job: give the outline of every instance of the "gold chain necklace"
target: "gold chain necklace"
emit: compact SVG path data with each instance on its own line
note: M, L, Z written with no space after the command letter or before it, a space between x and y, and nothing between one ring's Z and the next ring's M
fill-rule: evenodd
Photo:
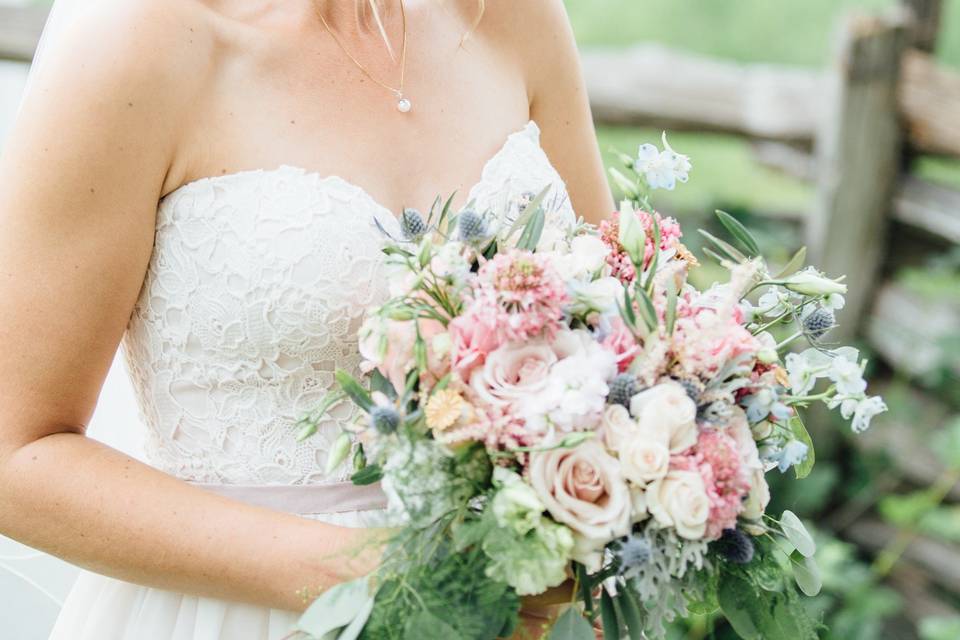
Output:
M412 102L403 94L407 41L407 29L405 12L403 0L399 0L402 19L403 33L400 66L400 82L399 87L393 87L384 83L372 75L349 51L328 24L316 2L314 2L314 7L319 18L327 31L343 52L369 79L393 93L398 99L396 107L399 112L406 113L412 109Z

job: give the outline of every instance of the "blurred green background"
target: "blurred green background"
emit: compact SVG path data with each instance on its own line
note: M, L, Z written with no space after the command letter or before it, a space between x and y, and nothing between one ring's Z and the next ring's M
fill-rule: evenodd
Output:
M909 377L877 358L871 367L871 384L885 395L891 411L876 423L865 446L824 415L815 435L818 457L816 472L800 484L773 471L774 511L788 507L802 514L820 534L819 562L824 572L825 591L809 604L824 621L823 638L850 640L895 639L960 640L960 505L960 397L956 378L949 372ZM763 0L565 0L581 48L657 43L687 52L746 63L772 63L824 69L829 64L841 18L852 10L884 11L896 3L892 0L805 0L801 3ZM656 206L681 219L689 237L698 225L710 225L714 208L729 210L756 229L768 254L783 256L802 244L802 221L813 205L814 186L758 164L746 139L721 133L671 132L671 146L692 158L694 169L689 183L670 193L656 192ZM960 304L960 248L940 243L906 264L893 267L889 277L926 298ZM661 131L642 127L598 125L598 135L607 166L618 166L611 149L631 154L641 142L658 142ZM946 0L936 54L942 64L960 71L960 2ZM922 156L914 161L913 173L933 182L960 188L960 161ZM672 629L675 638L733 638L723 622L707 614ZM945 346L948 360L955 362L960 351L960 332ZM718 273L705 268L697 277L708 282ZM858 346L870 354L869 345L861 341Z

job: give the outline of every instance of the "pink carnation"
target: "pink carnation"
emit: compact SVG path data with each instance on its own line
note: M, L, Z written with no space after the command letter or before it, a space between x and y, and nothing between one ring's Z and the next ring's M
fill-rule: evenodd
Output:
M702 477L711 506L705 536L707 540L718 539L724 530L735 527L744 499L749 493L751 484L748 471L743 468L741 455L733 438L722 430L714 429L703 429L700 434L697 443L688 455L674 457L671 462L671 466L692 470L697 469Z
M546 257L527 251L513 250L506 253L498 254L481 267L468 313L476 313L475 306L487 307L483 314L496 314L500 342L523 340L541 335L552 337L562 326L564 305L568 299L564 282Z
M477 304L470 307L464 314L453 319L449 325L451 340L451 368L465 380L469 379L469 374L474 368L483 364L487 355L502 345L498 331L499 315L495 307L481 304Z
M636 277L635 267L618 241L619 229L619 212L613 212L610 218L602 221L599 226L602 241L610 247L611 251L607 259L613 276L626 283L631 283ZM669 248L682 237L682 232L679 224L674 218L661 216L658 212L651 213L637 210L636 214L646 235L645 240L645 252L643 264L644 270L648 267L657 249L654 245L654 217L659 224L661 240L659 250L664 250Z

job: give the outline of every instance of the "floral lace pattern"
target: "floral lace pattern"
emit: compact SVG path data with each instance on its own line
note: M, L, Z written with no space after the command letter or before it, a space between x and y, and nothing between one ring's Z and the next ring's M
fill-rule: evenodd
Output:
M193 181L163 198L158 208L154 251L122 345L143 421L149 430L144 449L151 464L168 473L190 481L241 484L292 484L343 481L348 470L323 474L327 452L338 432L337 424L351 419L350 410L335 411L328 426L306 441L297 443L295 423L317 403L334 383L334 373L339 367L358 374L357 333L364 309L386 297L379 225L392 234L399 234L397 219L362 189L336 176L325 177L284 165L276 170L249 171ZM553 214L573 218L565 186L540 147L538 126L532 122L510 136L487 164L468 197L478 209L502 206L504 201L551 186Z

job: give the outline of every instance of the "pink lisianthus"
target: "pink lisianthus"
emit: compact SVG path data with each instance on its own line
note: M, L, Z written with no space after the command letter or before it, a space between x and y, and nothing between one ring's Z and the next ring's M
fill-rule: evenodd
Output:
M642 226L645 236L645 253L643 263L644 270L648 267L656 251L669 248L682 237L682 232L679 224L674 218L662 216L655 212L635 211L636 215ZM602 221L599 226L602 240L610 247L611 251L607 259L613 276L626 283L631 283L636 277L636 271L634 266L618 240L620 211L614 211L608 219ZM660 247L654 247L654 218L658 222L660 229Z
M743 501L751 490L750 471L743 466L743 456L738 449L736 440L722 430L714 429L703 429L700 434L696 445L689 454L682 456L675 456L671 463L671 468L697 469L702 477L710 504L705 539L710 540L718 539L724 530L736 527L738 516L743 509Z
M452 370L458 374L464 381L468 380L473 369L485 362L487 355L498 348L502 341L498 330L499 314L494 305L474 304L463 314L453 319L449 325L451 340L450 362Z
M600 344L615 355L619 373L625 372L641 349L634 335L619 316L610 321L610 330Z
M486 318L496 318L496 326L500 343L523 340L542 335L552 338L562 326L563 316L563 306L568 300L565 284L550 262L548 258L528 251L514 250L499 254L484 264L479 271L473 297L467 311L467 315L478 313L477 306L487 306L481 313Z

